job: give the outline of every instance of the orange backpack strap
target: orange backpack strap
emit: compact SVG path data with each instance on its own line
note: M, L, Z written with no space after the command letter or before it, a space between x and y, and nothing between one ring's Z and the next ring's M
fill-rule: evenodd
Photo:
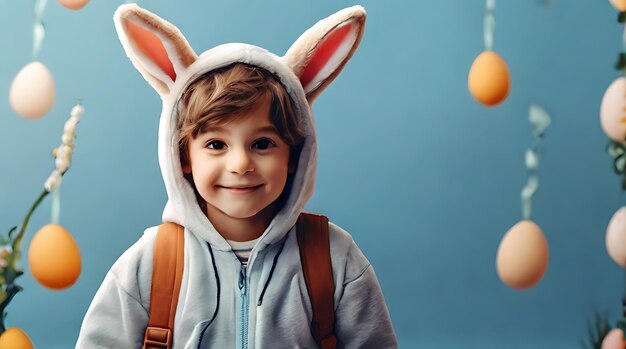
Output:
M167 221L159 226L154 250L149 322L145 333L143 349L171 348L173 340L173 329L179 293L184 267L184 227Z
M313 335L320 348L325 349L334 349L338 345L334 331L334 284L331 261L328 218L324 216L305 213L299 215L296 229L302 267L312 307L312 320L311 327Z

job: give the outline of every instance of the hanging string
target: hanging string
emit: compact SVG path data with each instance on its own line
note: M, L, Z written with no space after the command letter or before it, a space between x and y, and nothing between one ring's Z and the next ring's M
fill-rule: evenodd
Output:
M35 19L33 29L33 46L32 59L37 61L45 35L45 29L43 21L43 16L47 2L47 0L35 0Z
M540 157L543 146L544 133L551 122L551 118L545 110L539 106L531 104L529 111L529 120L533 128L533 143L531 148L526 151L525 158L525 163L529 173L528 182L521 192L522 214L522 219L530 219L532 211L532 204L531 200L533 195L537 190L539 185L538 174L538 168L540 161Z
M622 52L626 52L626 25L624 25L624 29L622 37Z
M51 213L51 223L59 225L60 219L61 202L60 195L60 190L61 186L60 184L52 194Z
M486 12L484 20L484 42L486 50L492 50L495 28L496 25L494 13L496 2L496 0L486 0Z

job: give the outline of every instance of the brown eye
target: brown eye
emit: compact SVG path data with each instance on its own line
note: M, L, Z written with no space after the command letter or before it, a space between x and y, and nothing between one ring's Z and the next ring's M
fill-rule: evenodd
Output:
M225 145L223 142L219 141L212 141L208 143L206 147L210 149L220 150L224 149Z
M274 146L276 145L270 140L268 139L261 139L254 143L252 147L255 149L261 150L265 150Z

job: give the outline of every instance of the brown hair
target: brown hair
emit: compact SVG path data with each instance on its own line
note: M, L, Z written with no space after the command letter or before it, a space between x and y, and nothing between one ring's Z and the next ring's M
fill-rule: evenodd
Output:
M281 83L270 73L263 69L242 63L235 63L203 75L189 85L183 93L179 102L177 129L179 133L179 148L181 155L185 154L190 140L194 139L208 128L221 124L226 124L240 117L266 99L270 98L270 121L277 129L282 140L291 147L291 153L298 153L298 148L304 139L304 135L298 124L295 104Z

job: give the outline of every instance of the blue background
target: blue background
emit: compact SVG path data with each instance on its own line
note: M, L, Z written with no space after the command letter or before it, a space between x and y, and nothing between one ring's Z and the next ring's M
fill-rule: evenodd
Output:
M349 231L376 268L402 348L577 348L595 308L608 314L613 322L618 319L625 274L606 254L604 235L609 218L626 201L605 149L607 139L599 126L599 106L604 91L619 74L612 67L622 46L622 28L616 21L617 13L607 1L498 1L494 49L508 61L512 78L511 96L500 106L489 109L476 104L467 90L467 75L472 61L483 49L484 1L362 1L369 14L364 39L349 65L314 105L320 146L317 188L307 210L323 213ZM45 118L35 121L20 119L8 106L8 90L14 75L31 59L33 1L0 0L0 205L0 232L4 233L23 218L54 166L49 151L59 144L63 125L76 99L81 97L87 112L78 127L74 163L63 181L61 222L73 235L81 249L83 273L73 288L59 292L46 290L27 273L19 281L24 288L8 308L7 325L23 327L38 348L73 348L84 313L109 267L142 233L145 227L158 224L166 198L157 160L156 143L160 99L128 61L114 31L112 16L120 1L93 1L79 12L69 11L50 0L44 16L47 32L40 57L55 76L58 96L53 109ZM144 1L140 4L178 26L198 53L224 42L249 42L282 55L301 33L320 19L354 3L350 1ZM527 114L530 102L543 106L552 115L539 172L540 188L533 201L533 218L543 229L550 245L550 266L541 283L531 290L515 291L501 284L495 270L495 256L502 235L521 218L519 192L528 179L522 156L533 140ZM50 219L48 198L33 217L26 240Z

